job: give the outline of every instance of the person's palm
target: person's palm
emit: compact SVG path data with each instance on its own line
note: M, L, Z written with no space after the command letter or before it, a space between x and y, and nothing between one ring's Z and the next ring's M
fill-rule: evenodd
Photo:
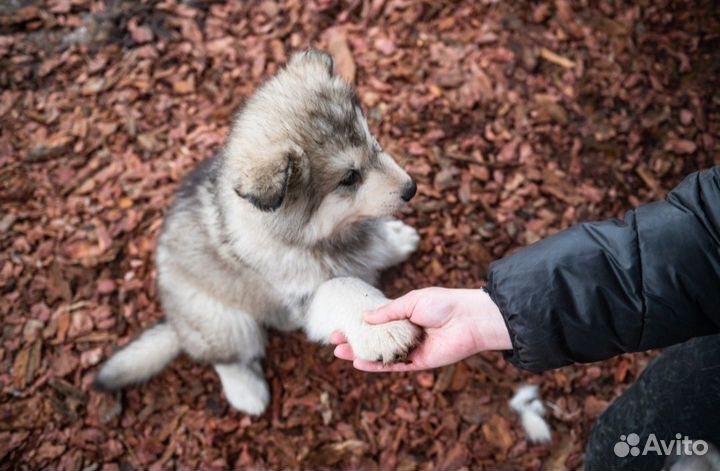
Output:
M428 288L414 291L365 316L367 322L376 324L401 319L407 319L425 329L425 337L422 342L408 357L408 362L385 366L380 363L371 362L355 359L351 349L342 335L336 334L332 340L338 344L334 353L340 358L353 361L356 368L367 371L405 371L426 369L452 364L482 350L509 347L509 337L500 313L487 294L479 290L461 290L437 288Z

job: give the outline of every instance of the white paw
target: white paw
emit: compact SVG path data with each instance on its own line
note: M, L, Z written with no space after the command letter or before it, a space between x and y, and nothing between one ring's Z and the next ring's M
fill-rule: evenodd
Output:
M403 261L409 257L417 248L419 244L420 237L416 230L412 227L399 220L390 220L385 223L386 235L387 239L395 251L398 261Z
M255 416L261 415L270 403L270 393L268 385L265 379L259 373L252 370L248 366L237 364L216 364L214 366L221 380L225 396L232 407L247 414Z
M355 331L345 332L355 357L369 361L381 361L386 364L404 360L413 347L419 343L423 330L406 320L400 320L378 325L361 324Z

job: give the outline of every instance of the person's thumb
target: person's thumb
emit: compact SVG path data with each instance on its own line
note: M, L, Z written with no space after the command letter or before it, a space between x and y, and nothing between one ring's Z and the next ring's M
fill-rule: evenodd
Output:
M380 324L392 321L411 318L417 299L416 291L412 291L373 311L368 312L364 314L364 320L370 324Z

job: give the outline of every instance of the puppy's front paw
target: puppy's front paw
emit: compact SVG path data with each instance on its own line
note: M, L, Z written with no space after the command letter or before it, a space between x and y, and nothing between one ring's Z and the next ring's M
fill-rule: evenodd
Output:
M391 245L399 262L406 260L417 248L419 244L420 237L416 230L412 227L399 220L393 220L385 222L386 236L388 241Z
M363 323L357 332L346 333L354 354L358 358L369 361L381 361L385 364L401 361L405 359L414 346L419 344L423 330L405 319L384 324L372 325Z

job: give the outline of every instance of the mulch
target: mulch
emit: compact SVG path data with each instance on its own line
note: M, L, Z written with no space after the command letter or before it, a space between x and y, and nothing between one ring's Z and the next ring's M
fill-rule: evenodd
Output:
M221 147L234 112L264 79L278 70L292 52L314 44L335 54L339 72L356 84L371 125L384 147L401 161L418 182L418 196L401 216L422 233L420 252L384 277L383 290L392 297L421 286L480 287L491 261L581 221L621 217L626 210L662 197L689 172L720 163L720 11L714 1L432 1L387 0L252 2L50 0L44 3L21 0L0 4L0 317L0 468L5 469L403 469L577 469L583 463L583 448L595 418L636 379L653 354L626 355L598 364L567 367L534 377L509 366L498 353L482 354L447 368L414 374L367 375L332 357L331 348L312 345L300 334L271 334L266 369L274 397L267 414L254 419L229 409L212 369L183 358L147 384L112 396L91 388L99 364L143 329L162 318L155 285L154 245L163 217L182 177ZM552 445L529 445L507 401L521 382L537 383L551 406Z

